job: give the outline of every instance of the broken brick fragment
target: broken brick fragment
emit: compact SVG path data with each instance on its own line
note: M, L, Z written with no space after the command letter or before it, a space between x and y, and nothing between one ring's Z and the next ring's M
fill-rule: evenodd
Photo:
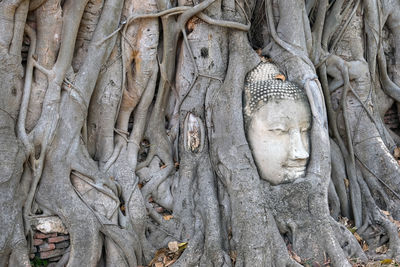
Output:
M57 243L67 240L69 240L69 236L65 235L67 236L60 236L49 238L48 241L50 243Z
M33 241L33 245L36 246L42 245L44 242L44 240L43 239L39 239L35 238Z
M34 238L39 239L44 239L54 237L58 236L57 235L57 233L53 233L45 234L38 232L36 232L34 236Z
M39 245L39 250L40 252L44 251L48 251L53 250L56 248L55 244L50 243L50 244L48 243L46 243L44 244L40 246Z
M65 250L63 249L57 249L48 251L40 252L40 258L43 259L47 259L60 256L64 254L65 252Z

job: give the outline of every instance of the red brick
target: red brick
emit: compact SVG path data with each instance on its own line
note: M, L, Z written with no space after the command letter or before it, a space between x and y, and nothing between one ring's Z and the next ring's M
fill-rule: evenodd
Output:
M42 239L36 239L36 237L33 241L33 245L36 246L42 245L44 242L44 240Z
M34 238L40 239L44 239L47 238L45 234L40 233L36 232L38 233L35 233Z
M63 249L55 249L57 250L53 250L42 252L40 252L40 259L47 259L60 256L64 254L65 250Z
M39 239L43 239L47 238L56 237L57 235L57 233L53 233L45 234L38 232L36 232L34 236L35 238Z
M45 251L54 250L56 248L55 245L56 244L50 244L46 243L44 244L40 246L39 245L39 250L40 252Z
M64 242L57 243L55 244L56 248L56 249L67 248L70 244L70 242L68 241L62 241Z
M51 243L57 243L67 240L69 240L69 236L56 236L58 237L53 237L48 239L48 242Z

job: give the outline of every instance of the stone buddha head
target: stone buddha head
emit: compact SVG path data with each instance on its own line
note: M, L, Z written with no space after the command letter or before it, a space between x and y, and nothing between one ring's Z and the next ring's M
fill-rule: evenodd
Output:
M244 117L246 134L257 167L261 178L269 182L274 185L290 182L305 175L310 150L309 133L311 125L311 114L308 101L304 91L295 84L290 82L281 80L276 78L280 73L278 67L271 63L262 62L254 69L248 73L245 81L244 100Z

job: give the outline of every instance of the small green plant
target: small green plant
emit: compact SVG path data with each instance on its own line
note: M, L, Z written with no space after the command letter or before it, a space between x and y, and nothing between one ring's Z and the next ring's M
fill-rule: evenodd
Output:
M36 256L35 258L31 260L31 263L32 267L46 267L48 265L48 261L43 259L40 259L40 258Z

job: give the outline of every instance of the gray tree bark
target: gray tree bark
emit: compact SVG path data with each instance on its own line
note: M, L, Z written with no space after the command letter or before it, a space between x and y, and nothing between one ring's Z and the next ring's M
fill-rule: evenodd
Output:
M174 241L188 245L172 266L298 266L313 263L342 267L351 265L350 258L365 262L370 259L400 259L400 240L394 220L400 219L400 167L392 154L400 138L383 123L383 116L389 108L400 101L400 26L399 2L388 0L303 0L206 0L202 1L132 0L0 0L0 266L30 266L28 254L32 241L31 219L46 215L58 215L67 228L72 242L66 266L142 266L152 263L157 251ZM285 78L303 88L307 95L312 112L311 153L306 176L293 183L272 185L260 178L247 141L243 123L242 96L246 74L264 60L272 60L285 74ZM366 254L352 233L337 221L341 216L353 220L356 231L370 246ZM374 249L386 243L390 250L377 256Z

